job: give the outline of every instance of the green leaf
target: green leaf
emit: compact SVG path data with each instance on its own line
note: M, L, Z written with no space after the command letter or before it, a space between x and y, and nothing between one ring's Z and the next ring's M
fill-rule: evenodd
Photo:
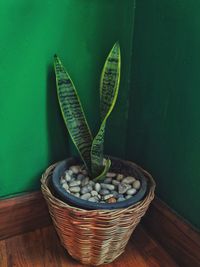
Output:
M117 97L119 88L120 80L121 61L120 48L118 41L113 47L107 58L102 72L100 84L100 99L101 121L101 125L99 131L93 141L91 151L91 155L92 173L94 177L98 175L105 170L103 167L103 149L105 130L106 123L107 119L112 111L116 102Z
M106 174L108 171L111 165L111 163L110 159L106 159L105 165L103 170L100 175L94 178L93 180L97 182L98 181L103 181L105 179L106 175Z
M57 89L57 93L60 106L64 121L71 137L71 138L88 170L91 171L91 156L90 154L92 143L93 138L87 122L85 116L82 106L75 87L69 75L64 68L60 59L56 56L54 56L54 66L56 78Z

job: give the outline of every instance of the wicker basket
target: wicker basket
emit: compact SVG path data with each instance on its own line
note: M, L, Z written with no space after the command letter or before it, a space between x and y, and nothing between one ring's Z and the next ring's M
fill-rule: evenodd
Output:
M151 175L132 162L128 162L135 168L139 169L148 180L149 187L146 197L140 202L125 209L107 210L87 210L76 208L65 203L56 197L50 185L49 181L56 164L49 167L43 175L41 181L42 185L41 186L42 191L48 205L49 211L62 244L71 256L84 264L95 265L99 265L109 263L116 259L120 255L124 252L127 243L133 231L148 208L149 205L154 197L155 183Z

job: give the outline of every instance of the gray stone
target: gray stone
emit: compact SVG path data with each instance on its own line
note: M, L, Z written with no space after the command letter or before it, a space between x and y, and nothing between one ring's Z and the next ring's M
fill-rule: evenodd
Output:
M101 183L101 188L103 189L114 190L115 188L115 186L111 184L107 184Z
M105 189L101 189L99 192L99 194L103 196L109 194L111 192L109 190Z
M81 169L81 173L85 176L89 174L88 173L87 170L83 169L82 171Z
M128 195L124 198L128 199L132 197L132 195Z
M88 199L89 201L94 202L98 202L98 198L94 197L92 197Z
M89 182L89 177L86 177L82 180L81 185L83 186L87 185Z
M77 186L78 186L82 183L81 182L80 180L74 180L76 181L71 181L69 184L70 187Z
M117 174L113 172L108 172L106 175L106 177L108 177L112 178L116 176Z
M92 196L98 196L98 192L94 190L92 190L91 193Z
M125 200L125 198L123 197L121 197L117 199L117 202L121 202Z
M62 184L62 187L66 190L70 189L69 188L68 184L65 182L66 183Z
M116 179L118 180L116 181L121 181L124 177L122 174L118 174Z
M120 183L120 181L114 180L112 180L112 184L116 186L118 186Z
M80 197L80 193L75 193L74 196L79 197Z
M101 185L98 183L96 183L95 185L95 189L98 193L101 189Z
M89 185L91 185L93 187L95 184L95 182L91 180L89 181Z
M133 195L138 191L134 188L130 188L132 189L128 189L126 193L128 195Z
M75 187L70 187L69 190L73 193L77 193L81 191L79 190L81 190L79 186L73 186Z
M77 180L82 180L86 177L82 174L78 174L77 176Z
M112 197L113 197L113 194L109 194L104 196L103 195L103 200L107 200Z
M69 168L74 174L78 174L80 170L80 166L76 165L72 166Z
M133 187L138 190L141 186L141 184L139 180L137 180L133 182Z
M134 177L130 176L127 177L122 180L122 183L126 183L129 184L133 183L136 179Z
M81 197L81 199L86 200L88 200L91 196L91 194L89 193L85 193L87 194L83 194Z
M108 177L110 178L106 178L103 182L103 183L108 184L110 184L112 182L112 178Z
M89 185L87 185L83 187L82 186L81 193L84 194L88 193L92 191L92 187Z
M131 188L131 185L123 183L122 183L118 185L118 191L120 194L124 194L127 190Z

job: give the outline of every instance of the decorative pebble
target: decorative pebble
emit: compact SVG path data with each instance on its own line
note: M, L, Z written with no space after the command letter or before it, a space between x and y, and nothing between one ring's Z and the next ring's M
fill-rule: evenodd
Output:
M118 198L117 202L121 202L125 200L125 198L123 197L119 197L121 198Z
M92 196L98 196L98 192L94 190L92 190L91 193Z
M61 177L60 182L62 184L66 183L66 181L63 177L62 179Z
M99 192L100 195L105 196L103 195L107 195L111 192L109 190L105 189L101 189Z
M91 194L89 193L85 193L87 194L83 194L81 197L81 199L86 200L88 200L91 196Z
M98 183L96 183L95 185L95 189L98 193L100 191L101 187L102 186Z
M103 182L103 183L108 184L110 184L112 182L112 178L108 177L110 178L106 178Z
M117 202L116 198L112 197L108 199L107 202L108 203L116 203Z
M84 194L88 193L92 191L92 187L89 185L87 185L83 187L82 186L81 193Z
M73 180L75 181L71 181L69 184L70 187L77 186L78 186L82 183L81 182L80 180Z
M86 177L82 180L81 185L83 186L87 185L89 182L89 177Z
M69 190L73 193L77 193L81 191L80 187L78 186L73 186L75 187L70 187Z
M68 172L66 173L65 174L65 179L67 182L71 181L72 177L70 176Z
M128 199L132 197L132 195L128 195L124 198Z
M94 202L98 202L98 199L96 197L92 197L88 199L89 201Z
M116 186L118 186L120 183L120 181L114 180L112 180L112 184Z
M67 183L65 182L66 183L62 184L62 186L65 190L69 189L69 187Z
M115 186L111 184L107 184L101 183L102 190L103 189L114 190L115 188Z
M132 189L128 189L126 193L128 195L133 195L138 191L134 188L130 188Z
M95 182L91 180L89 181L89 185L91 185L93 187L95 184Z
M118 174L116 179L118 180L116 181L121 181L124 177L122 174Z
M109 194L104 196L103 195L103 200L108 200L108 199L113 197L113 194Z
M118 191L120 194L124 194L127 190L131 188L131 185L123 183L122 183L118 185Z
M116 173L110 172L109 171L106 175L106 177L112 178L116 177Z
M136 179L133 177L129 176L125 178L122 180L122 183L126 183L129 184L133 183Z
M82 174L78 174L77 176L77 180L82 180L86 177Z
M75 193L74 196L79 197L80 197L80 193Z
M137 180L133 182L133 186L135 189L139 189L141 185L140 181L138 180Z
M80 170L80 166L76 165L72 166L71 165L70 169L74 174L78 174Z

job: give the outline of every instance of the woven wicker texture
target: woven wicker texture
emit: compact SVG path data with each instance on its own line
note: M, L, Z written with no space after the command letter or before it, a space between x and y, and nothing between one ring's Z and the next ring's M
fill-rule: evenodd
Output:
M139 168L148 180L148 193L144 199L136 204L125 209L107 210L85 210L74 207L67 204L55 197L53 192L49 185L49 181L56 164L49 167L43 175L41 181L41 189L48 205L49 211L62 244L71 256L84 264L91 265L99 265L111 262L124 252L127 243L133 231L148 208L149 205L154 197L155 183L151 175L132 162L127 162L135 168Z

